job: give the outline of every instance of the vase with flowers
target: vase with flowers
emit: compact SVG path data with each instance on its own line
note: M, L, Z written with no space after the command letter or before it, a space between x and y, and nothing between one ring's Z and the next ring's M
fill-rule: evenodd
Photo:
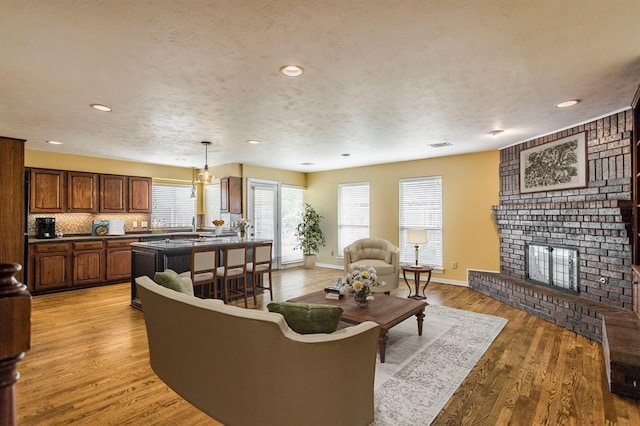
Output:
M377 276L375 268L362 265L355 265L352 271L345 276L345 284L347 291L353 296L356 303L361 307L366 307L374 298L371 294L371 288L376 287L382 288L386 284L377 280Z
M249 221L245 218L242 218L237 221L237 228L241 238L245 239L246 236L251 225L250 225Z

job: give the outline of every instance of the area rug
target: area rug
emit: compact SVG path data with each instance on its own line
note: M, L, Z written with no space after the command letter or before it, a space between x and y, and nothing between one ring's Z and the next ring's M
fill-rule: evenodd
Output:
M375 420L373 425L429 425L472 369L508 321L504 318L460 310L443 306L429 305L425 310L423 336L417 336L417 323L415 317L410 318L389 330L385 363L377 362L375 378Z

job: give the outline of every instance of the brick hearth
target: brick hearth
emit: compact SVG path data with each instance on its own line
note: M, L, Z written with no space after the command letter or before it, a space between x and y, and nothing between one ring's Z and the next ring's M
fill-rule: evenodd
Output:
M631 225L632 206L631 181L631 110L609 116L583 125L501 150L500 177L500 205L492 207L500 238L500 273L470 271L468 277L471 288L598 341L602 340L602 313L627 312L633 308ZM519 187L519 159L521 150L554 141L583 131L587 131L588 187L568 190L520 194ZM525 246L529 243L562 246L576 248L580 254L580 281L577 295L530 283L525 282Z

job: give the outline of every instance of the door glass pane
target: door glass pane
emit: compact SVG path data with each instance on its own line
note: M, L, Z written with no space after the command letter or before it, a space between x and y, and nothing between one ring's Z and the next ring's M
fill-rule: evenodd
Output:
M282 185L281 190L281 229L280 233L281 241L281 259L282 263L303 261L303 254L301 250L294 250L297 244L297 240L295 236L295 231L303 210L303 200L304 188Z

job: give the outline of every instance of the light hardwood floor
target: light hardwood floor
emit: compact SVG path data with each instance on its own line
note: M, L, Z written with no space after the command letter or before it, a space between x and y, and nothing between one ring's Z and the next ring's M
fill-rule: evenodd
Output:
M32 315L32 347L18 367L22 376L17 385L19 425L214 425L219 424L183 400L156 377L148 363L148 351L142 312L129 306L130 287L127 283L34 297ZM611 394L608 389L600 344L462 287L432 283L427 290L428 302L503 317L509 320L506 326L432 424L525 425L640 425L640 401ZM342 273L336 270L317 268L312 270L296 269L275 272L274 277L275 300L283 300L323 288ZM394 294L403 298L409 292L403 284ZM259 308L264 310L269 296L259 298ZM247 400L247 409L260 409Z

